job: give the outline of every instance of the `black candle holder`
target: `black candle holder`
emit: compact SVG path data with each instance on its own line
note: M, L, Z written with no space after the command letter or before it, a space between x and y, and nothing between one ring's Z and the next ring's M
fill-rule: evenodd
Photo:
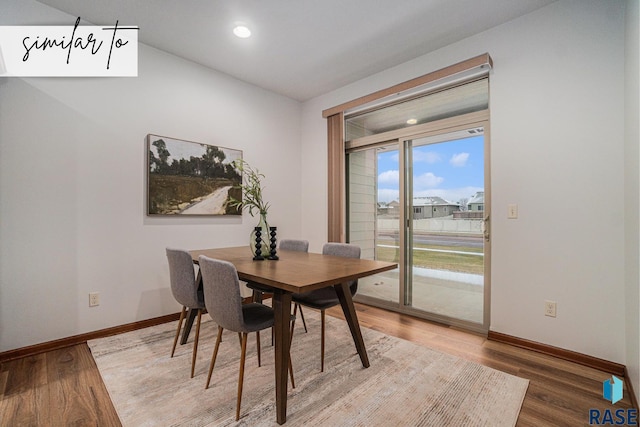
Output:
M260 227L256 227L254 228L255 236L255 254L253 258L253 260L264 260L264 257L262 255L262 248L261 250L262 244L261 232L262 228Z
M277 255L276 247L277 245L276 235L277 227L269 227L270 233L270 254L268 258L270 260L278 260L279 258Z

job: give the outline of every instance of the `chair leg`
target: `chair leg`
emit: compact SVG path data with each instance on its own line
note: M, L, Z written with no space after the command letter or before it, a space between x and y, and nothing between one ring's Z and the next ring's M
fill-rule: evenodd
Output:
M296 311L294 305L294 314L290 323L290 349L291 347L295 325L295 319L296 321L295 315ZM295 382L293 372L291 355L289 352L289 370L292 386L295 390Z
M299 308L300 312L300 316L302 320L303 325L306 333L308 332L305 319L304 320L304 315L302 310L302 306L300 304L296 303L295 302L294 307L293 316L295 317Z
M261 303L263 298L262 297L262 292L254 289L253 292L253 301L256 303Z
M195 377L194 376L196 356L197 356L197 350L199 339L199 335L201 322L202 310L198 309L196 328L195 335L193 351L192 358L191 374L191 378Z
M210 381L216 360L219 347L222 338L223 328L219 326L218 327L218 333L214 350L210 364L207 381L206 384L205 389L209 388Z
M186 312L186 306L183 306L181 312L177 329L173 344L172 350L171 353L171 359L174 355L174 354L182 325Z
M243 386L244 370L246 354L247 336L249 335L246 333L242 333L241 357L238 384L237 402L236 415L236 421L238 421L240 416L240 412L242 395Z
M292 385L292 388L295 389L295 382L293 372L291 354L289 350L289 372ZM292 332L290 335L290 347L291 349L292 337L293 339L293 334ZM291 331L293 332L293 320L292 322Z
M325 310L321 310L321 372L325 371L324 370L324 363L325 341Z
M299 307L300 311L300 314L304 328L306 334L308 331L306 323L303 312L302 308L303 307L298 304L295 304Z
M257 331L256 334L257 353L258 361L258 365L260 368L261 364L261 356L260 335L260 331Z
M290 323L290 338L292 338L294 331L296 317L295 319L295 308L294 310L294 314Z

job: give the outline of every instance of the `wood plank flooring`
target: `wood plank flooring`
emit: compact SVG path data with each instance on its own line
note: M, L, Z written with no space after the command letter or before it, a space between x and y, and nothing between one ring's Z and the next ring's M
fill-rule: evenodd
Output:
M602 382L609 377L607 373L549 356L488 340L484 337L408 316L360 304L355 304L361 325L512 374L529 379L530 383L518 421L517 426L578 426L589 425L589 410L593 408L598 410L630 408L631 402L626 391L624 399L614 406L602 398ZM121 426L87 345L81 344L0 364L0 426ZM340 308L336 307L326 312L338 318L343 318Z
M3 363L0 367L0 426L31 426L35 427L50 426L117 426L121 425L87 344L81 344Z

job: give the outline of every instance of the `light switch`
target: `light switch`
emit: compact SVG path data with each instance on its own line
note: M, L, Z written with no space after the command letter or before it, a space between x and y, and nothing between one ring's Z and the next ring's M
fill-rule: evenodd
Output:
M508 218L511 219L517 219L518 217L518 205L516 204L509 204L508 207Z

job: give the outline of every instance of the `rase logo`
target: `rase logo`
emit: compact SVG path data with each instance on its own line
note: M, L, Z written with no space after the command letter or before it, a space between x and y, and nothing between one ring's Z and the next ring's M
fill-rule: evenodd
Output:
M591 408L589 412L589 425L623 425L638 426L637 415L637 410L632 408L628 409L617 409L613 410L608 408L603 410ZM623 381L615 376L613 376L603 382L603 398L614 404L615 404L623 398Z

